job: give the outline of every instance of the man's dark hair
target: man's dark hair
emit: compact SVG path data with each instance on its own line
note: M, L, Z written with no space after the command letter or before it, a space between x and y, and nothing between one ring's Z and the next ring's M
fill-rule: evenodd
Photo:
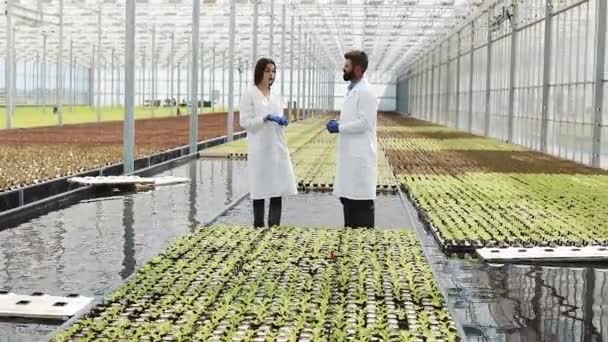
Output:
M368 63L368 58L367 54L363 51L357 50L347 52L344 56L344 58L350 60L353 65L353 66L357 65L361 67L363 72L367 71Z
M274 61L272 59L266 58L262 58L257 61L255 68L254 75L254 83L256 86L260 84L263 78L264 71L267 65L272 64L275 68L276 69L276 65Z

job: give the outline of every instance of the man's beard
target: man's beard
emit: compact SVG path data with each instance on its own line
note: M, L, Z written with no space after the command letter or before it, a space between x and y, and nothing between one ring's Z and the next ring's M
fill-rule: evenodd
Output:
M354 77L353 72L352 74L352 70L351 72L343 72L343 77L344 81L349 81L353 79Z

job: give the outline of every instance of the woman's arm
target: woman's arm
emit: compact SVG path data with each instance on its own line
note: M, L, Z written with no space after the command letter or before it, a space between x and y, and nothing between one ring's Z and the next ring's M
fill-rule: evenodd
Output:
M254 101L250 91L247 91L244 95L241 100L240 107L240 125L248 131L254 132L262 128L264 124L264 117L256 115L254 108Z

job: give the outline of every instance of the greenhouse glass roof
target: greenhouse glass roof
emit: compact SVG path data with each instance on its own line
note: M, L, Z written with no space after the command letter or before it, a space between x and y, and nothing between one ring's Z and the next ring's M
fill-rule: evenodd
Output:
M301 0L297 1L263 0L258 3L258 56L271 56L278 60L283 50L288 57L292 51L290 39L294 39L294 64L306 55L304 45L298 50L298 28L301 23L302 29L316 45L312 59L326 67L337 68L341 63L343 53L350 49L364 49L370 56L370 69L389 74L398 73L404 65L422 53L477 10L482 2L478 0L421 0L417 1L369 0ZM67 64L71 46L77 65L91 65L101 29L101 63L109 63L113 54L118 65L124 63L125 19L125 0L63 0L63 18L64 26L63 57ZM136 0L136 59L138 64L147 61L154 55L161 66L169 63L173 36L175 49L175 61L186 63L191 53L192 0ZM10 0L14 30L17 61L30 61L46 57L49 62L57 61L59 41L60 0ZM214 52L218 55L228 51L229 37L229 0L202 0L201 4L200 31L203 59ZM235 60L237 64L251 63L252 57L254 5L253 1L235 0L236 4ZM6 16L0 28L0 51L6 52ZM285 47L281 45L284 19L286 28ZM294 31L290 31L293 17ZM272 39L273 48L268 47Z

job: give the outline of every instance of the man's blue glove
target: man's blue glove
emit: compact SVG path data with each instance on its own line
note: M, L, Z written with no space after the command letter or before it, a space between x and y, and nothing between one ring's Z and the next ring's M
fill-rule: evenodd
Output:
M326 124L327 130L331 133L339 133L339 123L335 120L331 119L333 120L328 121L327 126Z

